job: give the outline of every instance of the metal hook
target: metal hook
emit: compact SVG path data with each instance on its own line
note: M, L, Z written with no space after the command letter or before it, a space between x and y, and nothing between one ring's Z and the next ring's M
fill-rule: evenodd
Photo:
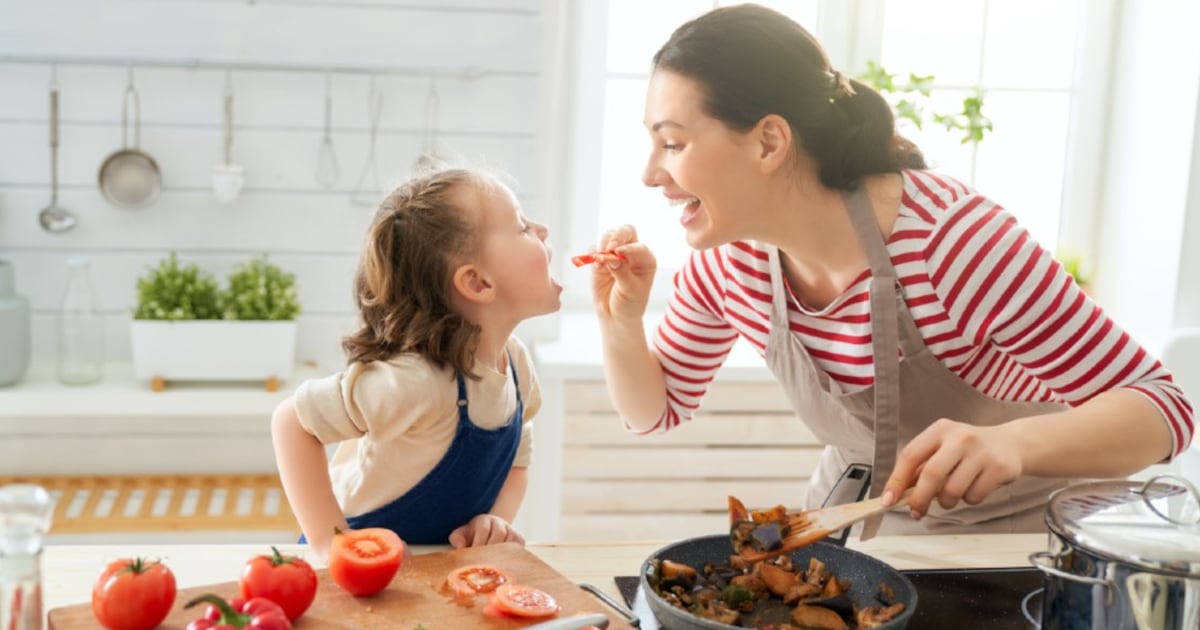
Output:
M1198 507L1200 507L1200 490L1188 480L1180 476L1172 474L1159 474L1148 479L1142 487L1134 492L1141 495L1144 503L1159 517L1173 524L1189 527L1200 524L1200 511L1198 511L1196 518L1190 521L1179 520L1163 512L1153 503L1152 498L1177 494L1183 491L1167 493L1158 497L1151 497L1149 492L1150 486L1160 479L1169 479L1183 485L1186 490L1190 492L1196 501Z

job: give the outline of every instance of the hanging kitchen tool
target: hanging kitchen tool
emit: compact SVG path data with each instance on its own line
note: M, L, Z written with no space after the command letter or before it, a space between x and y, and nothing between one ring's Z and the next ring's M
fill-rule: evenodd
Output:
M436 84L436 77L431 77L425 105L425 119L422 137L422 147L414 163L414 171L418 174L430 172L438 169L443 165L443 161L437 154L437 139L438 117L440 104Z
M139 96L134 86L132 65L128 73L128 84L125 90L122 105L122 148L109 155L101 165L98 176L99 187L105 199L117 207L133 209L146 207L156 200L161 191L161 173L155 160L140 149L140 105ZM128 106L132 99L134 110L134 138L132 146L128 142Z
M226 203L233 201L238 195L244 184L245 179L243 167L232 161L233 129L233 91L231 75L227 70L224 96L223 119L223 137L224 141L223 162L213 167L212 184L215 196L219 202Z
M76 218L70 211L58 205L58 189L57 158L59 143L59 88L56 76L56 67L53 67L50 91L50 146L51 168L51 199L49 205L41 210L38 215L39 222L42 228L48 232L55 233L61 233L71 230L76 224Z
M326 78L326 84L324 106L324 126L323 135L317 161L315 178L318 185L326 189L334 187L340 177L340 169L338 160L335 152L331 134L332 120L332 74L328 74Z
M376 143L379 123L383 102L383 94L376 90L376 84L374 74L369 80L368 97L368 112L370 128L369 135L367 157L350 197L350 202L354 205L375 208L382 199L383 195L376 162ZM374 187L369 190L363 190L363 184L369 171L372 175Z

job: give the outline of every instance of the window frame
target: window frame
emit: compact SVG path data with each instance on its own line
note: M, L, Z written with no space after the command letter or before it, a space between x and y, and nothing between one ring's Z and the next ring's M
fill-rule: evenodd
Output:
M1109 100L1119 28L1117 0L1089 0L1081 2L1073 83L1069 92L1071 100L1056 248L1078 254L1091 261L1097 260L1101 228L1096 211L1104 193L1094 182L1102 181L1108 137ZM607 70L608 0L573 3L574 17L569 22L575 44L572 62L572 127L569 139L567 178L571 185L563 215L562 248L581 249L597 240L602 160L604 107L607 81L614 78L636 78L626 73L611 73ZM882 51L884 0L820 0L815 37L823 43L834 67L849 68L854 73L865 67L867 59L879 59ZM663 310L671 290L671 279L684 261L658 260L659 270L651 297L650 310ZM577 277L563 292L564 310L591 310L590 281ZM965 181L973 174L961 174Z

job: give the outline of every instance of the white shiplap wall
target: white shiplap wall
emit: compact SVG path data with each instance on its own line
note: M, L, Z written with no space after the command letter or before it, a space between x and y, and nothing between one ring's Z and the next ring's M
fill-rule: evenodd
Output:
M325 191L313 180L322 130L326 75L322 72L241 69L232 72L235 123L233 159L246 168L246 186L235 203L219 204L210 192L210 172L222 154L222 101L226 78L224 69L152 65L164 62L392 69L374 79L384 98L376 158L385 190L407 176L423 140L426 97L434 75L440 99L438 139L443 152L471 163L503 169L515 180L527 212L538 218L539 85L542 69L542 6L539 0L309 0L102 2L0 0L0 256L15 263L18 290L33 301L35 359L48 360L57 351L53 322L66 280L65 259L78 253L91 256L93 279L107 317L108 358L117 362L128 358L128 322L138 276L173 249L222 279L232 266L262 252L297 277L302 305L298 359L340 366L339 337L354 327L350 283L370 209L349 204L350 195L368 154L368 74L350 71L333 73L333 138L342 172L335 188ZM125 60L133 61L142 114L141 148L159 161L165 190L152 208L121 210L104 202L96 185L100 163L121 144L121 102L127 75ZM48 91L52 66L34 59L113 60L113 66L63 62L56 67L61 92L60 203L79 217L77 229L58 236L41 231L35 215L49 202Z

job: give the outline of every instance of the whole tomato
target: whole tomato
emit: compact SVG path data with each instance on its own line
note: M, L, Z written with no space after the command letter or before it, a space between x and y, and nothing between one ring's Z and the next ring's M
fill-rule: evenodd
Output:
M285 612L289 620L295 620L305 612L315 599L318 583L317 575L309 563L299 557L281 555L276 548L271 546L271 555L259 555L248 561L243 570L239 580L239 588L242 598L247 599L258 597L269 599L279 605Z
M370 596L384 590L390 583L403 563L406 545L394 531L384 528L365 528L359 530L337 531L333 539L329 556L328 567L331 578L344 589L356 597Z
M124 558L110 562L95 581L92 592L92 608L97 621L108 630L148 630L157 626L166 618L174 603L177 589L175 577L166 565L140 558Z

